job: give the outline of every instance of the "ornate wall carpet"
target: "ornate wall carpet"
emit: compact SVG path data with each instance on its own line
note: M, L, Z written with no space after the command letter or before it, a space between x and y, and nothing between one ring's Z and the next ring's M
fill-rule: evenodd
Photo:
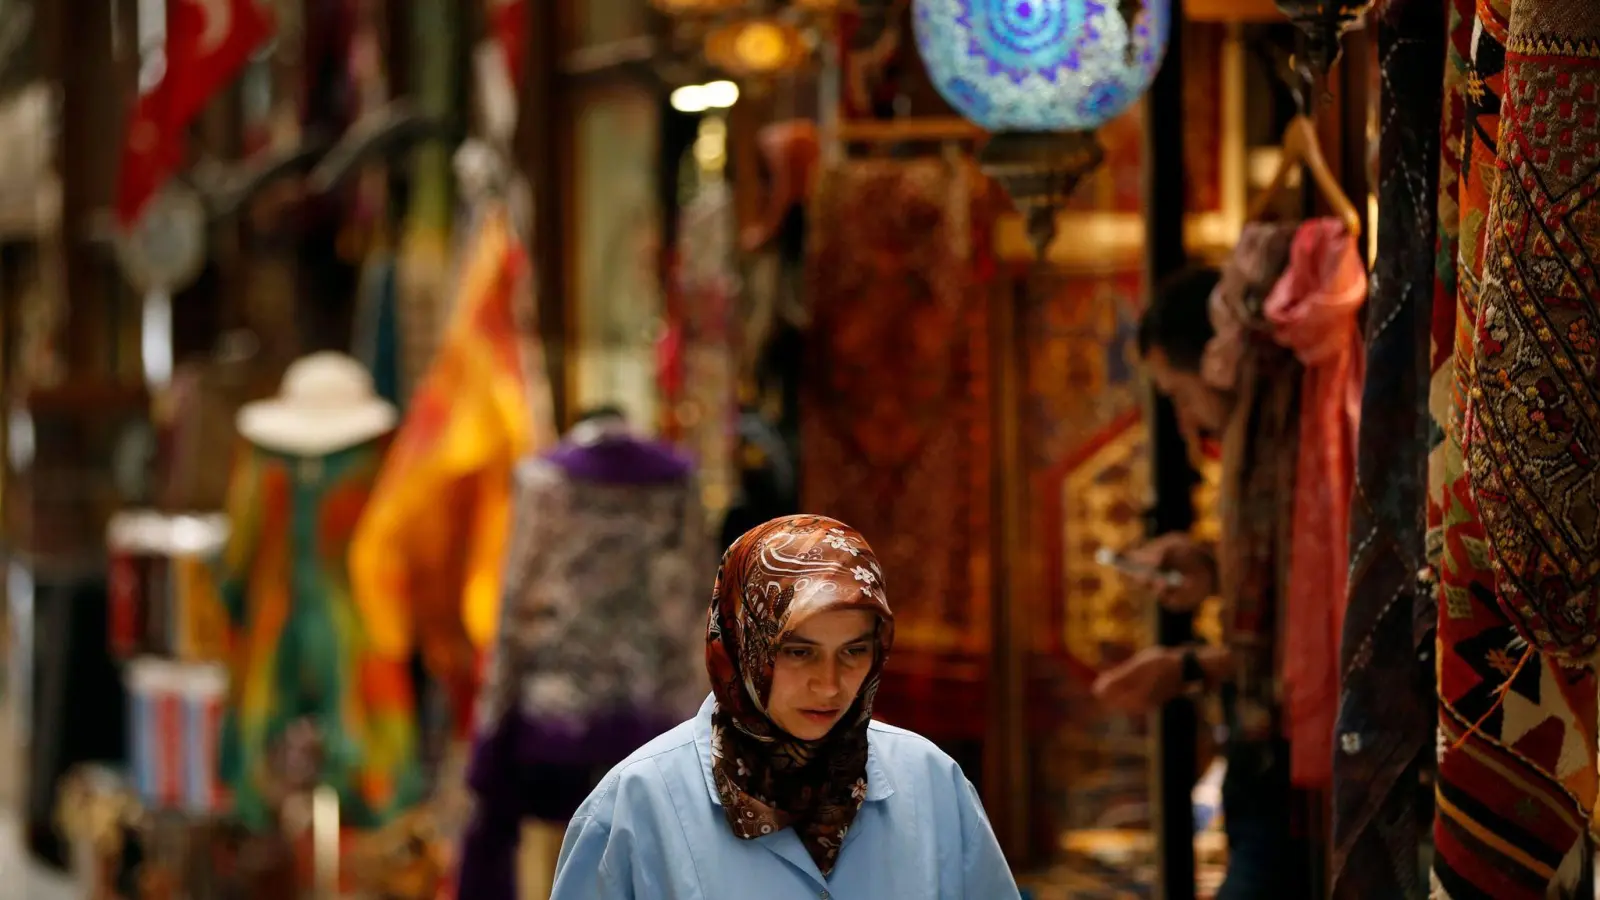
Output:
M1184 125L1184 150L1186 209L1189 213L1221 212L1223 208L1222 170L1225 164L1222 143L1224 97L1229 88L1225 78L1224 50L1228 26L1220 23L1188 21L1182 25L1182 42Z
M1600 187L1600 103L1600 8L1584 0L1479 0L1464 90L1466 114L1462 159L1453 392L1438 503L1443 524L1439 605L1439 773L1433 894L1440 898L1586 898L1594 895L1589 817L1595 795L1596 688L1593 668L1596 562L1594 340L1596 291L1590 262L1600 242L1600 226L1590 201Z
M1143 540L1143 510L1150 489L1145 432L1134 345L1143 281L1141 271L1104 275L1070 274L1047 269L1032 276L1025 312L1026 374L1026 436L1032 483L1030 516L1036 530L1043 578L1037 596L1040 607L1025 613L1031 621L1049 624L1034 631L1034 653L1063 659L1089 683L1096 671L1134 651L1146 641L1147 612L1125 584L1094 561L1100 545L1120 548Z
M847 521L865 534L878 552L897 617L896 650L877 702L883 719L944 739L981 738L986 724L984 670L990 649L990 398L987 288L980 276L987 239L983 182L970 167L937 159L850 161L824 174L813 201L808 273L813 326L801 404L803 509Z
M1441 2L1390 0L1374 10L1382 75L1378 242L1367 316L1367 366L1350 533L1350 594L1342 641L1343 684L1334 751L1333 897L1423 897L1419 859L1418 774L1430 741L1430 687L1419 654L1426 658L1432 624L1432 599L1416 578L1424 563L1426 459L1430 427L1427 410L1439 160L1439 132L1446 25Z
M1428 563L1437 571L1443 549L1443 523L1445 470L1450 442L1446 440L1455 381L1454 355L1457 323L1456 308L1461 233L1463 160L1467 145L1465 124L1475 17L1474 0L1449 0L1441 132L1434 294L1430 360L1431 375L1428 404L1433 426L1428 467L1427 548Z
M1600 7L1587 0L1515 0L1512 12L1496 181L1485 231L1484 279L1473 343L1474 359L1465 448L1472 485L1489 541L1498 601L1540 652L1568 663L1591 663L1600 642L1600 484L1596 480L1600 441L1600 400L1594 388L1600 372L1600 287L1593 264L1600 247L1600 211L1594 202L1600 181Z

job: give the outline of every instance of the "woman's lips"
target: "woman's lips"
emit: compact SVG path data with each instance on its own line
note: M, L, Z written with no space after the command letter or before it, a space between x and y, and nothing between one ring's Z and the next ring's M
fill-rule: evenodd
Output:
M838 716L839 710L821 710L801 709L801 714L812 721L822 723L830 722Z

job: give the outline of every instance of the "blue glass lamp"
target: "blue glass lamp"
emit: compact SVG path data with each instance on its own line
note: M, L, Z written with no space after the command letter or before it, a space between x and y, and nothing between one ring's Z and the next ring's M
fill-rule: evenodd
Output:
M1107 0L915 0L914 27L919 50L937 90L964 116L991 132L1024 131L1045 132L1093 130L1124 112L1148 89L1164 54L1171 22L1169 0L1130 5Z
M914 29L919 50L936 89L960 114L995 134L979 158L986 172L1000 182L1026 217L1036 251L1042 255L1054 236L1055 211L1079 181L1104 158L1093 131L1129 109L1147 90L1162 62L1172 22L1168 0L914 0Z

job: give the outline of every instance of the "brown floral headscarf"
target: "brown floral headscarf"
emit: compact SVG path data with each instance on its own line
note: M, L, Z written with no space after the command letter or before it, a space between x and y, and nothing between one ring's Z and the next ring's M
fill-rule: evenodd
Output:
M713 779L728 822L737 837L751 840L792 826L823 874L832 872L844 839L866 795L867 729L883 663L893 641L893 618L884 593L881 566L863 537L854 529L827 517L804 515L774 519L747 532L727 549L715 585L707 637L707 662L716 702L712 720ZM776 655L785 637L811 616L838 609L863 609L878 616L877 653L855 702L827 736L817 741L800 741L779 728L766 713Z

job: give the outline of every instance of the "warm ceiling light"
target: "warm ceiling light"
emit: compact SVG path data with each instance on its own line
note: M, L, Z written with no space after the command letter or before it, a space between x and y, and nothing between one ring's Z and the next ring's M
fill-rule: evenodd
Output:
M776 68L784 60L786 47L781 30L775 25L757 23L740 31L734 40L733 48L743 62L752 68L763 69Z
M705 84L683 86L673 91L670 97L670 103L676 111L691 114L700 113L712 109L726 109L734 106L739 97L739 88L734 82L724 80Z
M709 83L702 86L703 93L708 107L722 109L730 108L736 104L740 95L738 86L732 81L722 80Z
M690 114L705 112L710 106L707 96L706 85L688 85L674 90L670 96L670 104L677 111Z
M759 18L736 23L719 29L706 38L706 57L712 64L735 76L760 76L771 75L798 67L807 56L804 38L798 28L771 18Z

